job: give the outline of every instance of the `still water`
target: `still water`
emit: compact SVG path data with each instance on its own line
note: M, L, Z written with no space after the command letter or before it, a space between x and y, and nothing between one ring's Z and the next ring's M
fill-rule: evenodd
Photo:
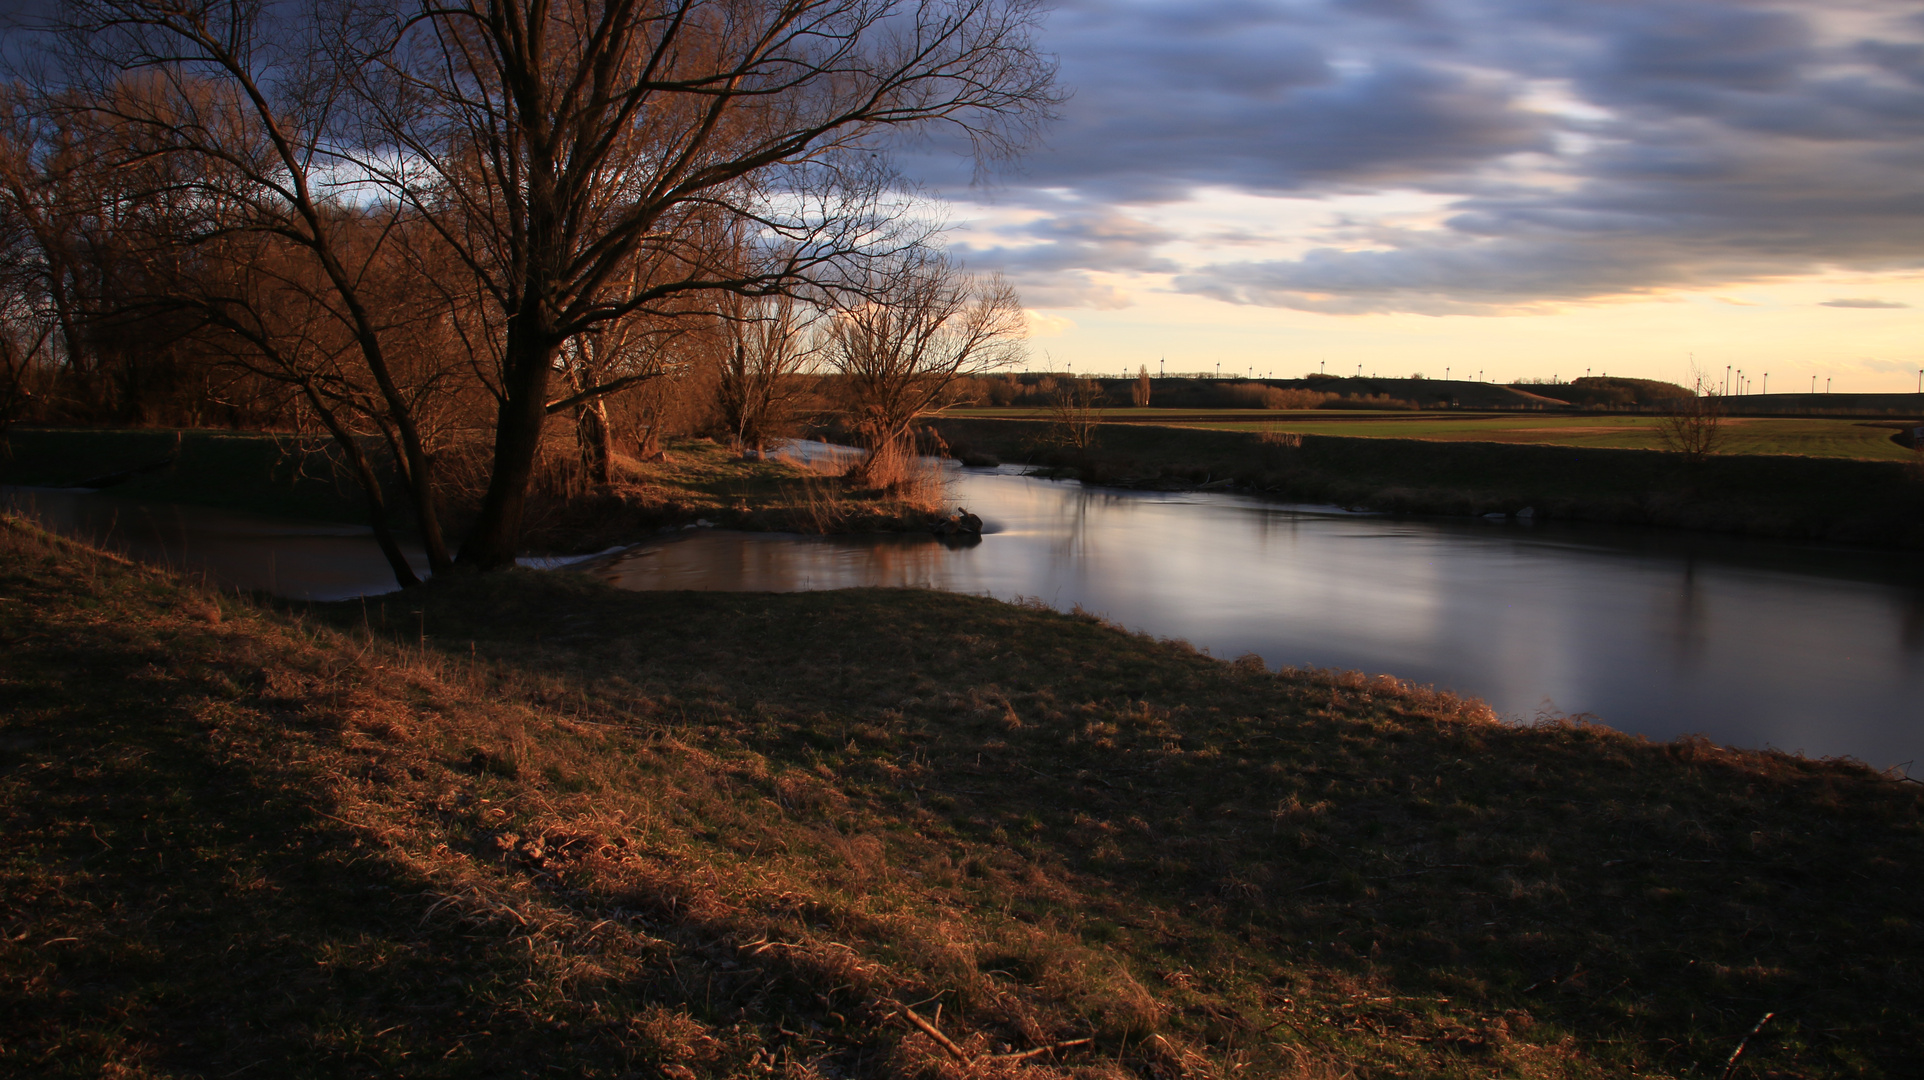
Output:
M200 507L131 501L81 489L0 488L0 508L26 514L50 531L110 549L134 559L204 578L222 587L264 591L289 598L322 601L347 599L396 589L394 575L368 527L286 520ZM426 557L419 550L406 552L417 573L426 576Z
M991 470L950 471L949 498L984 518L987 535L973 543L945 543L926 536L810 537L692 529L577 567L631 589L800 590L869 585L927 587L1082 608L1153 635L1182 638L1225 658L1254 651L1270 664L1327 666L1385 673L1482 698L1509 719L1582 712L1616 728L1662 739L1694 731L1722 743L1856 757L1880 768L1924 759L1924 560L1910 554L1593 526L1395 519L1211 493L1154 494L1107 491ZM205 571L218 581L323 600L393 587L366 530L295 526L197 510L152 509L132 517L100 496L40 494L37 515L60 531L95 536L138 532L147 558Z

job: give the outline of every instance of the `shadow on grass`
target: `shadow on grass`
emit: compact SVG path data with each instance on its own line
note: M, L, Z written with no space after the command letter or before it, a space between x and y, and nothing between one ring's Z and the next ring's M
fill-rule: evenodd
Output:
M1777 1016L1748 1047L1736 1076L1893 1076L1908 1069L1924 1009L1915 932L1924 912L1918 793L1855 766L1642 741L1574 723L1507 729L1477 705L1377 678L1227 664L1078 617L947 594L881 590L786 595L622 594L565 574L454 579L381 603L308 609L335 629L213 598L13 527L0 560L0 776L3 997L1 1060L12 1071L75 1075L526 1075L962 1075L966 1068L896 1015L917 1002L973 1058L1095 1038L1061 1060L977 1061L977 1076L1037 1066L1087 1076L1212 1074L1438 1076L1713 1075L1763 1013Z
M1587 1058L1611 1068L1714 1072L1764 1012L1777 1015L1745 1052L1754 1074L1860 1075L1904 1068L1924 1014L1924 967L1912 940L1924 917L1924 848L1918 791L1853 764L1724 750L1697 739L1659 745L1568 719L1523 729L1491 723L1483 707L1379 678L1224 663L1078 617L939 593L875 590L784 595L618 594L583 581L522 577L448 585L421 595L428 633L539 675L552 699L587 716L640 699L681 741L759 761L752 774L819 777L835 791L799 818L880 840L908 890L961 910L993 908L1126 962L1179 1032L1229 1055L1288 1024L1309 1044L1351 1062L1418 1076L1497 1066L1548 1076ZM1010 958L1011 979L1078 960L1034 952ZM985 946L973 961L978 973L998 960Z

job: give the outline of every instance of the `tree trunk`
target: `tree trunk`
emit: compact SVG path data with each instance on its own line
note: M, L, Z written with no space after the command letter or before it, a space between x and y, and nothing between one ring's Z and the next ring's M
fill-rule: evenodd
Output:
M456 560L457 567L482 571L511 568L517 555L526 499L539 451L546 415L547 389L557 342L531 325L538 316L536 303L527 303L508 331L504 352L504 395L498 410L493 467L479 515Z
M387 520L388 514L379 479L359 442L341 423L338 418L320 397L312 383L302 383L303 392L347 459L351 469L369 504L370 523L378 545L387 559L399 585L404 589L421 583L401 551Z
M588 481L592 484L606 485L612 482L612 438L605 402L598 398L576 406L576 436L582 462Z

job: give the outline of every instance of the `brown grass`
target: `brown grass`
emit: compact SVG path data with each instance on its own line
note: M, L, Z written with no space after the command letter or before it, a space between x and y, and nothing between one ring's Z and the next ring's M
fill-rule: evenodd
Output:
M569 575L506 574L328 608L267 610L116 562L9 521L0 528L0 897L0 1071L60 1075L277 1075L1050 1076L1688 1076L1713 1074L1765 1010L1778 1016L1747 1048L1737 1077L1900 1075L1919 1038L1924 857L1918 790L1851 765L1635 739L1573 721L1505 728L1480 705L1378 677L1222 662L1077 616L930 592L875 590L789 595L621 594ZM901 1017L906 1006L931 1019L969 1060L965 1064ZM1020 1060L994 1058L1084 1038L1095 1042Z
M820 533L920 530L943 500L940 471L912 457L902 463L892 484L864 489L841 477L842 462L803 463L786 457L747 461L734 451L706 438L672 441L663 461L645 463L616 457L617 483L582 491L562 491L531 499L525 536L526 546L540 552L584 553L645 539L659 530L707 521L716 526L745 530Z

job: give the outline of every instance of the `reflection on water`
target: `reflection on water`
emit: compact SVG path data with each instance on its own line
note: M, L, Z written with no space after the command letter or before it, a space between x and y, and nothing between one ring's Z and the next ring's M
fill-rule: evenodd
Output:
M797 590L867 585L928 587L1082 607L1156 635L1184 638L1223 657L1255 652L1274 665L1319 665L1383 672L1484 698L1505 715L1526 720L1545 712L1588 713L1617 728L1663 738L1696 731L1726 743L1859 757L1880 767L1924 757L1924 596L1915 555L1624 529L1392 519L1284 506L1229 495L1119 493L995 472L957 470L950 495L984 518L990 534L977 547L948 547L923 537L810 538L718 532L691 533L586 565L611 582L634 589Z
M1917 555L1589 526L1394 519L1272 504L1230 495L1107 492L995 471L954 470L950 498L984 518L987 536L957 543L920 535L821 538L695 530L581 565L617 585L637 589L798 590L868 585L928 587L1085 608L1158 636L1181 637L1226 658L1253 651L1273 665L1317 665L1387 673L1484 698L1504 715L1527 720L1545 711L1589 714L1617 728L1662 738L1698 731L1724 743L1858 757L1879 767L1924 759L1924 582ZM392 576L365 528L296 524L207 510L135 504L86 493L15 490L5 500L67 535L102 541L137 558L207 574L217 583L318 600L392 591Z
M222 587L265 591L292 598L326 601L395 590L394 575L367 527L286 521L197 507L142 503L105 497L87 490L0 488L0 506L30 516L50 531L97 544L141 561L205 576ZM406 551L418 574L426 575L426 557L417 550Z

